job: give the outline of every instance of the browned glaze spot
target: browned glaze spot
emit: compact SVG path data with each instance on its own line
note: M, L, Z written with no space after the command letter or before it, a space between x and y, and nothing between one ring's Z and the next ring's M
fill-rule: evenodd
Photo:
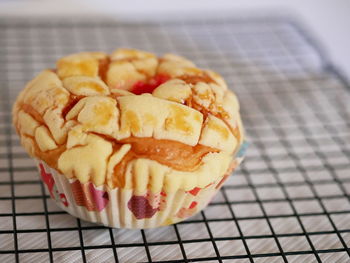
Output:
M80 96L71 95L70 100L67 104L63 109L62 112L62 116L65 120L67 114L68 114L71 109L84 97Z
M44 152L42 152L39 150L36 152L36 156L40 158L38 159L44 160L49 166L54 168L58 170L57 163L58 160L61 154L66 150L66 146L65 145L61 145L56 148L56 149Z
M64 144L60 145L55 149L43 152L44 151L41 151L38 145L33 137L29 137L31 138L33 142L34 152L35 157L39 159L39 160L43 160L45 162L51 167L57 170L59 170L57 166L57 163L60 156L66 149L66 145Z
M113 113L114 105L103 103L96 105L92 110L96 116L94 122L95 120L96 125L107 125L113 117Z
M229 114L220 106L216 106L215 104L216 109L214 108L215 110L212 109L211 105L208 107L207 108L197 103L196 102L193 98L194 97L191 97L187 99L184 104L189 107L190 107L202 113L205 120L207 118L209 114L214 116L220 119L225 122L225 123L232 133L237 137L232 128L227 121L228 117L229 119Z
M20 108L25 112L33 117L36 121L40 123L44 123L43 117L42 117L40 113L36 111L32 105L23 103L23 104L20 105Z
M138 116L134 111L130 111L130 110L124 113L125 115L126 125L122 125L121 127L121 131L127 131L129 128L132 133L137 133L141 131L142 127L142 125Z
M213 122L209 122L208 125L208 127L212 130L216 131L220 135L222 139L227 140L229 137L229 131L228 127L227 127L220 125L216 124L218 123Z
M114 187L124 187L125 185L125 174L128 163L137 157L133 151L129 151L123 158L114 168L114 172L113 176L112 181Z
M195 75L187 75L187 74L177 77L180 79L184 81L189 84L194 84L192 85L199 83L197 82L214 83L216 82L206 73L204 72L199 73L201 74Z
M192 97L188 98L185 102L185 105L194 109L202 113L205 120L210 112L213 116L214 114L209 111L211 110L202 106L197 103L196 102L193 98L194 97Z
M170 108L170 113L169 117L165 120L165 129L169 129L172 130L174 129L182 132L186 134L191 134L193 133L193 129L191 125L187 122L186 117L190 114L185 110L177 105L170 105L169 110Z
M110 59L108 56L107 58L99 60L99 70L98 74L102 81L106 83L107 81L107 73L110 63Z
M100 83L98 83L89 81L83 82L77 83L75 87L73 88L77 91L88 88L89 89L98 92L96 93L101 93L105 91L106 90L102 87L101 87Z
M198 168L204 155L211 152L219 152L219 150L217 149L202 145L190 146L180 142L169 140L160 140L152 138L142 138L130 137L130 138L122 140L121 143L126 143L131 144L131 149L114 169L113 184L118 187L124 187L125 181L125 173L127 165L130 161L136 158L144 158L153 160L176 170L185 171L193 171Z

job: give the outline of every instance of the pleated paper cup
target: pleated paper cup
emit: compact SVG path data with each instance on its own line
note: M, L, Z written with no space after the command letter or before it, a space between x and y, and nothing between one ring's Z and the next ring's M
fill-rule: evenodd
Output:
M153 193L149 190L145 195L138 195L135 190L119 188L111 189L107 185L96 187L92 182L82 183L76 179L69 179L54 169L50 167L43 161L37 159L37 163L41 177L50 195L56 202L58 206L70 214L83 220L115 228L120 228L141 229L158 227L176 223L192 216L203 209L210 201L231 173L224 175L203 188L196 187L189 191L185 191L180 189L174 192L167 192L163 190L158 193ZM234 168L239 164L242 159L236 158Z

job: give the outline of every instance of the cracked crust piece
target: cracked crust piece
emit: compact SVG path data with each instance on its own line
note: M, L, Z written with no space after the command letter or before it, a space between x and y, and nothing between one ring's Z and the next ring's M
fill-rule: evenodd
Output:
M13 107L13 122L24 147L30 155L45 162L68 178L75 178L83 183L91 181L97 186L105 184L112 188L118 187L136 190L141 193L149 189L156 192L163 187L169 191L174 191L178 189L189 190L195 187L203 187L223 176L241 145L244 137L237 98L228 88L221 76L214 72L197 68L195 64L183 57L167 54L159 58L153 54L143 51L128 49L118 49L110 55L100 52L86 52L70 55L58 60L56 69L43 71L26 85L25 89L20 93Z

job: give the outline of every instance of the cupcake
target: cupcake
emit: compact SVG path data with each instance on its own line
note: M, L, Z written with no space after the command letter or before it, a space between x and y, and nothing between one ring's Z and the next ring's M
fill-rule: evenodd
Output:
M87 52L70 55L57 60L56 69L44 70L26 85L25 89L18 96L13 108L13 122L22 144L30 156L35 159L42 179L50 195L62 209L75 216L84 220L118 228L149 228L176 223L193 215L205 207L242 159L244 148L244 134L239 112L239 104L235 95L228 88L222 77L213 71L200 69L192 62L182 57L170 54L159 57L147 52L129 49L118 49L110 55L100 52Z

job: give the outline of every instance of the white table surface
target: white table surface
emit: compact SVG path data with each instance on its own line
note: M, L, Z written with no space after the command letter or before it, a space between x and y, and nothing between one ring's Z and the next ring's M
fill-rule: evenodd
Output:
M237 0L233 1L229 0L179 0L173 1L151 0L146 1L140 0L129 0L125 1L115 0L62 0L58 1L48 0L25 0L6 1L2 0L0 3L0 16L50 16L87 16L106 15L121 20L126 19L130 20L135 19L148 19L154 17L176 18L179 14L196 16L230 14L233 16L255 15L264 16L264 14L282 14L293 16L302 21L314 34L320 40L334 64L339 69L350 79L350 5L350 1L346 0L298 0L288 1L268 0L264 1L252 0Z

